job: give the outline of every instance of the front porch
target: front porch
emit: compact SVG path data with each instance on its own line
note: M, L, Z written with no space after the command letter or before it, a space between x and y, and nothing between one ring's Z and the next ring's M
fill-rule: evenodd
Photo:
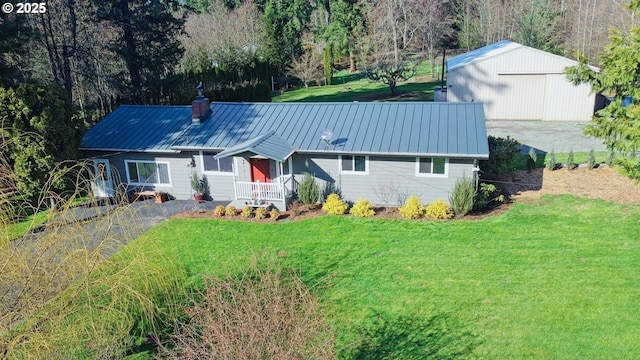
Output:
M248 165L248 172L234 171L233 175L234 193L234 206L267 206L272 205L283 211L286 211L286 205L297 191L297 184L291 170L291 156L293 152L291 146L273 131L272 131L225 149L214 157L218 159L232 156L244 158Z
M263 182L257 181L253 182L243 181L234 181L234 206L244 206L249 205L253 206L272 205L283 211L286 211L286 206L291 200L297 189L297 183L291 175L282 179L283 181L274 183L270 182Z

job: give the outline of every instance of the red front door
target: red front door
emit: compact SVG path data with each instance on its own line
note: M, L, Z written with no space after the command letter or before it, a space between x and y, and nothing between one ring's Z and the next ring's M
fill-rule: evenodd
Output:
M270 173L270 167L268 159L249 159L251 166L251 173L252 181L255 182L259 181L262 182L271 182Z

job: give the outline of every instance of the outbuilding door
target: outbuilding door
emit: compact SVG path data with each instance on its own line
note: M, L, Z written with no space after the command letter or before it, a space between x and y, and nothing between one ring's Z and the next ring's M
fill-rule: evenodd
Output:
M512 120L540 120L543 118L544 102L544 95L546 87L546 74L500 74L499 79L501 86L499 90L496 90L497 99L494 103L494 113L492 118L487 113L487 118Z
M251 182L271 182L270 171L270 160L266 159L249 159L251 166Z

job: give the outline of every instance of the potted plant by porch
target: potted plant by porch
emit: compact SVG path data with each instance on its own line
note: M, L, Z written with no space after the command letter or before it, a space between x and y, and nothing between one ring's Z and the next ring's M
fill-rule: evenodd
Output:
M204 200L205 192L205 188L204 179L199 178L197 174L193 173L191 180L191 185L192 189L194 192L194 198L197 204L198 203L202 203Z

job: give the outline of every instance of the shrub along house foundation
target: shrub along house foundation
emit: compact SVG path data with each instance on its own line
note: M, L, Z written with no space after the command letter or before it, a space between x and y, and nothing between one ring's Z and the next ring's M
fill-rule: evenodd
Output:
M476 176L477 162L489 156L484 114L481 103L381 102L371 103L210 103L207 99L199 98L190 106L120 106L86 133L80 149L93 160L96 169L101 174L95 184L96 194L106 196L113 193L112 187L137 188L166 192L176 199L190 199L193 194L189 183L193 173L205 178L211 200L228 201L240 207L248 203L272 204L282 210L295 197L298 183L307 172L312 174L325 192L336 188L346 200L354 201L363 196L378 205L395 205L409 195L416 195L425 203L438 199L447 199L456 181L463 176Z

